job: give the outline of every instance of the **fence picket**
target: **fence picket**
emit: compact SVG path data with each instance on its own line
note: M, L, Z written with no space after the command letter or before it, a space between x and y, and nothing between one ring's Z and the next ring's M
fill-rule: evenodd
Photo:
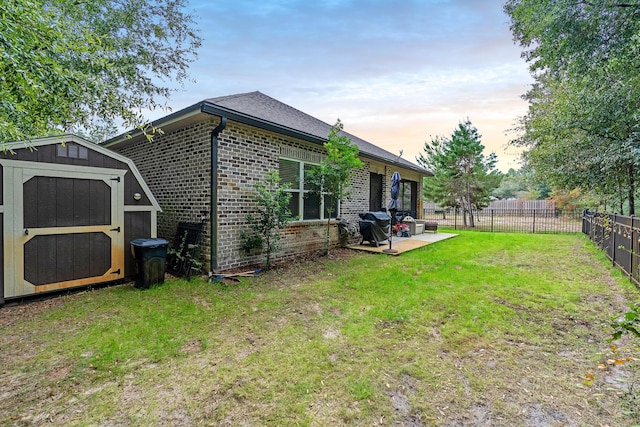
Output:
M547 233L581 233L581 223L582 217L581 212L569 211L563 211L556 209L488 209L474 211L475 225L472 229L479 231L502 232ZM463 228L458 222L458 215L462 213L457 209L441 209L425 208L421 219L437 222L442 227Z
M585 211L584 210L582 218L582 232L586 235L602 250L611 261L613 265L618 267L628 276L630 281L640 287L640 279L638 270L640 241L640 224L638 224L634 216L629 217L620 215Z

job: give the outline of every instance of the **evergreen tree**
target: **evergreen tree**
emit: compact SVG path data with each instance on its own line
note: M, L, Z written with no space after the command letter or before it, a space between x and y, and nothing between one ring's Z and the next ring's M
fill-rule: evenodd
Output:
M479 133L469 120L460 123L449 139L440 135L424 144L424 154L420 153L417 159L418 163L433 172L434 176L425 179L424 192L425 198L446 207L462 208L463 214L463 222L465 226L474 227L473 209L480 209L488 205L492 190L499 185L501 176L495 168L496 156L493 152L486 158L483 153L484 147L481 142Z

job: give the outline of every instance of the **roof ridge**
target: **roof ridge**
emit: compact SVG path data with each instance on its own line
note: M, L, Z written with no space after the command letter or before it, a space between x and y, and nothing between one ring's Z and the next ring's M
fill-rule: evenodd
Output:
M233 99L246 96L252 94L256 94L256 93L260 94L262 92L256 91L250 91L252 92L247 92L222 96L218 97L209 98L205 99L206 102L210 102L215 103L214 101L220 101Z

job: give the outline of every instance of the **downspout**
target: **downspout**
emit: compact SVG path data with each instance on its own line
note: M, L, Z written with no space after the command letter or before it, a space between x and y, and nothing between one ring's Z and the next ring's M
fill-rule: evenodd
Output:
M210 265L209 278L213 277L213 273L217 267L217 241L218 229L217 188L217 176L218 154L218 135L226 128L227 118L222 116L219 124L211 131L211 159L210 182L210 227L211 231L210 236Z

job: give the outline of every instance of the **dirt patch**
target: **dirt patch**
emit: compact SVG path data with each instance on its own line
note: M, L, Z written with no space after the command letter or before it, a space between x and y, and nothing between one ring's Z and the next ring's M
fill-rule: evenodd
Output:
M7 303L4 307L0 307L0 326L5 327L13 326L16 322L22 322L26 319L33 317L41 313L52 309L65 303L69 298L73 298L73 296L53 296L44 299L24 299Z
M323 332L323 337L327 339L335 339L339 337L340 336L340 332L338 330L334 329L328 329Z
M181 347L180 351L183 353L188 353L199 352L203 349L203 345L201 341L198 339L192 339L188 341Z
M555 408L544 407L537 404L528 408L526 422L527 420L527 426L536 427L545 427L559 425L576 425L573 422L569 423L566 415L561 411Z
M400 420L400 425L407 427L422 427L425 425L421 418L421 414L413 410L408 397L403 392L396 390L397 391L388 392L387 394L396 413L396 417Z

